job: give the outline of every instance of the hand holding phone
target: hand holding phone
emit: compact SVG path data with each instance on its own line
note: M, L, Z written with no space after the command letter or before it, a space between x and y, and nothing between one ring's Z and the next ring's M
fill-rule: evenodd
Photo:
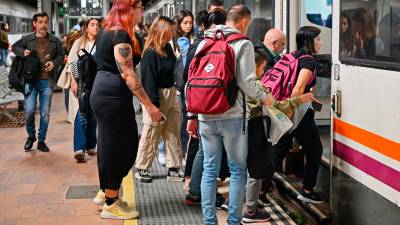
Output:
M322 108L322 103L318 101L312 101L312 106L314 110L320 112Z
M161 112L161 117L160 121L156 122L152 122L152 125L155 126L159 126L163 124L166 120L166 116L162 113Z

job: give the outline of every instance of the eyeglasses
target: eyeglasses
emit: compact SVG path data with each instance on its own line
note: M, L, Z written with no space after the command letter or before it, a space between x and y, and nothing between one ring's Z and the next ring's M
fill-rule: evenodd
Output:
M276 40L275 42L280 44L282 46L286 46L286 44L287 43Z

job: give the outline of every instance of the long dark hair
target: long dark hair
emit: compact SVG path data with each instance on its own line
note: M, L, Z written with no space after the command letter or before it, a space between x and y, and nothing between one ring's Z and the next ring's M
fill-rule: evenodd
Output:
M295 57L299 57L299 56L307 54L312 55L316 53L316 51L314 45L314 39L319 35L321 31L317 28L312 26L304 26L299 29L299 30L296 35L297 53L296 51Z
M180 10L176 16L175 19L175 21L177 25L177 37L180 37L185 36L190 39L194 31L194 26L192 26L192 28L190 32L189 32L186 36L182 30L180 25L184 19L185 18L189 16L191 17L193 22L194 22L194 17L192 13L190 11L186 10Z
M341 32L340 35L340 42L344 44L341 45L347 50L352 51L352 50L354 46L354 39L352 29L352 23L350 18L346 13L342 13L340 17L341 19L343 18L347 20L348 28L345 32ZM340 22L341 24L341 21Z

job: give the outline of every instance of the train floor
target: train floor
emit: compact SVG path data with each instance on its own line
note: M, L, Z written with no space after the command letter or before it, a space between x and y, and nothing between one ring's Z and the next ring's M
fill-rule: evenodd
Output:
M64 93L56 92L53 97L50 123L46 142L50 148L50 152L46 153L35 150L28 152L24 152L23 147L26 136L25 127L13 128L0 128L0 225L85 225L89 224L104 225L138 224L143 225L152 224L156 225L171 224L202 224L201 206L185 206L184 199L183 183L166 182L166 170L156 162L153 166L152 171L155 176L154 182L148 184L138 183L134 180L133 173L129 173L124 179L121 192L124 199L131 205L137 208L140 214L140 219L123 221L101 219L99 215L102 208L91 201L98 189L98 178L96 157L87 158L87 163L77 163L73 157L72 144L73 131L72 125L66 122L66 113L64 105ZM271 221L257 224L287 225L295 224L289 217L273 200L273 205L265 209L273 215ZM218 209L217 213L219 224L226 224L227 212ZM227 193L229 188L229 182L219 188L222 193ZM6 107L11 109L17 108L17 104L13 104ZM38 116L35 123L38 124Z

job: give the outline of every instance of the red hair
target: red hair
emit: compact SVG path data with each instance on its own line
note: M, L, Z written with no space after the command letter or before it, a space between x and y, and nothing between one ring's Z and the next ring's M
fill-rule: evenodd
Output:
M136 39L134 31L134 23L133 18L134 18L132 14L131 7L135 7L142 0L113 0L113 4L110 11L106 17L103 22L103 26L105 31L116 30L123 30L127 32L132 40L133 48L133 55L141 55L141 51L138 40Z

